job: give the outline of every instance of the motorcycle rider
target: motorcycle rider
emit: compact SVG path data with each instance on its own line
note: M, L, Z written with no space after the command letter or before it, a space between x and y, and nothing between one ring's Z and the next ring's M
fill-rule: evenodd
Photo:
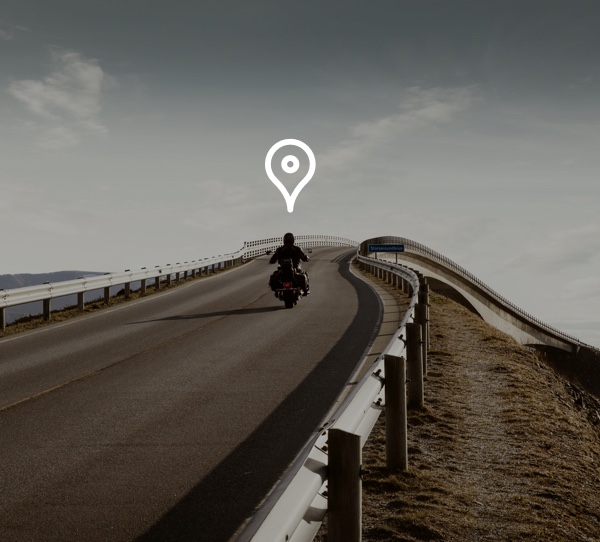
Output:
M309 295L309 285L308 274L300 266L300 261L308 262L310 259L301 248L295 245L295 239L293 234L288 232L283 236L283 245L278 248L270 258L269 263L273 264L287 258L291 259L293 264L294 270L298 277L304 296ZM277 280L278 271L275 271L270 278L269 285L274 292L277 288Z

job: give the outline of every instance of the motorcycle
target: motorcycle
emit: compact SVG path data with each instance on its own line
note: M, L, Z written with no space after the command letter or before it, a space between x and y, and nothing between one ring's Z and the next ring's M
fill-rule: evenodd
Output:
M302 295L302 287L297 274L294 269L293 264L291 259L282 259L274 277L275 293L276 297L284 302L286 308L292 308L296 305L298 300Z

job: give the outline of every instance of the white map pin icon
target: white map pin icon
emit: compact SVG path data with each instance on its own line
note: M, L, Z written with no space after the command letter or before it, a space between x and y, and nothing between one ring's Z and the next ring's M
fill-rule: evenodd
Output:
M295 201L300 192L313 176L316 168L316 162L314 154L308 145L301 141L296 139L286 139L278 142L271 147L266 156L265 163L265 169L268 176L271 181L281 192L286 202L288 212L292 214ZM285 187L272 171L271 162L276 151L287 145L292 145L300 148L305 151L309 159L309 168L307 173L294 190L291 196ZM288 155L282 161L281 165L283 170L287 173L295 173L299 168L299 161L294 155Z

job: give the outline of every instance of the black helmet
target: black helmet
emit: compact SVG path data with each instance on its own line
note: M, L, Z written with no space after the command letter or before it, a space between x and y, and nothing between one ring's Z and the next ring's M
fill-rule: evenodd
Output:
M294 235L291 233L286 233L283 238L283 241L284 245L293 245L295 241Z

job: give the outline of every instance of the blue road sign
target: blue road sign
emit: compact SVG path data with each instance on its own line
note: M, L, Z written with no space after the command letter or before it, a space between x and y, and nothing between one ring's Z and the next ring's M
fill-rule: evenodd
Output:
M375 252L390 252L388 253L397 252L404 252L404 244L368 244L368 251L372 253Z

